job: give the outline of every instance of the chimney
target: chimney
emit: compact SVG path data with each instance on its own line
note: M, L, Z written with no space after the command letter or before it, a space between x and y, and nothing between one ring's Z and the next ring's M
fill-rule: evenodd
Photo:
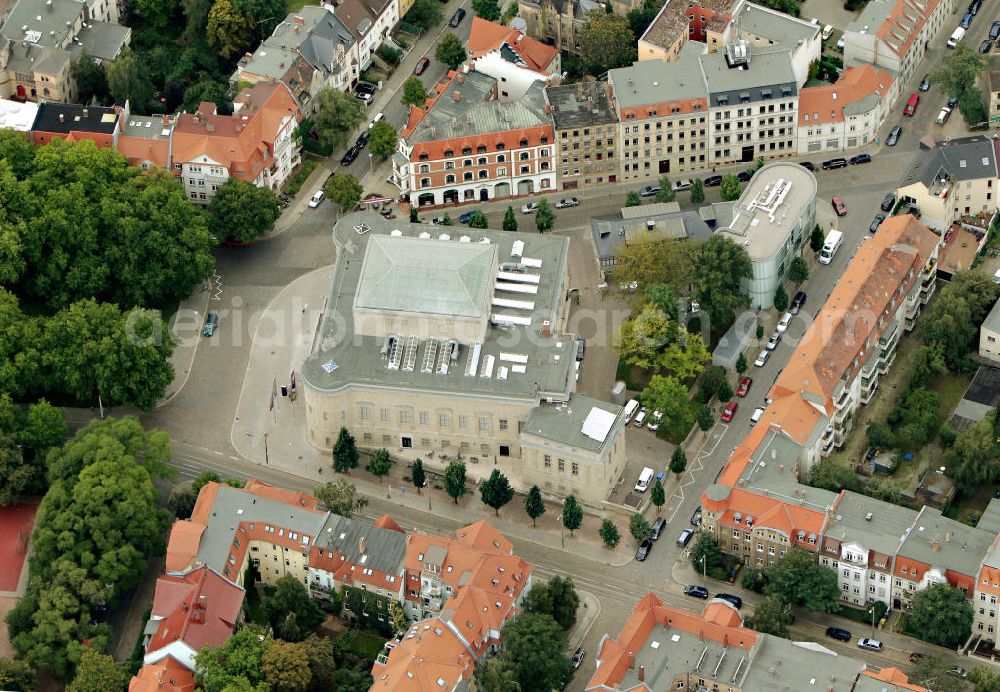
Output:
M364 554L366 550L366 538L362 535L359 539L359 553Z
M82 116L86 119L89 115L89 109L85 106L82 110Z
M548 320L543 321L542 331L541 333L543 338L547 338L551 337L551 322Z
M60 113L59 116L59 121L60 123L64 123L64 114Z
M296 15L294 18L294 23L299 26L304 26L304 19L300 16Z
M587 106L588 110L593 110L594 106L594 102L593 98L594 97L588 96L587 101Z
M457 90L456 89L453 93L453 97L456 103L461 101L461 92Z
M463 84L465 80L465 75L463 72L459 72L456 79L459 84Z
M644 665L640 665L638 669L638 673L637 676L639 681L642 682L644 681L644 673L645 669Z
M783 473L784 469L784 465L782 463L778 468L779 473Z
M728 648L729 644L728 638L728 634L727 632L724 636L723 644L724 648Z
M170 124L168 115L164 114L162 117L162 123L165 127L166 126Z
M635 666L635 662L634 655L632 651L628 651L628 664L629 669L633 669Z
M937 539L933 539L931 547L933 552L939 552L940 548L940 543Z

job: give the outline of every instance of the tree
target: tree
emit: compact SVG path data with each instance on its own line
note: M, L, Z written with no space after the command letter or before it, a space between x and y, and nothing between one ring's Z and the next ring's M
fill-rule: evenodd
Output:
M570 576L563 577L556 575L551 578L548 583L548 590L552 606L551 616L565 631L569 631L575 623L580 600L575 588L573 580Z
M418 458L411 463L410 473L411 477L411 481L419 493L421 488L425 486L426 482L426 475L423 466L422 459Z
M232 0L235 11L249 18L256 28L256 34L259 39L268 37L285 16L286 8L284 0Z
M787 626L792 623L794 619L790 605L777 596L772 595L767 597L755 607L752 616L748 619L747 626L757 631L788 639L789 635Z
M11 171L18 180L23 180L35 171L34 159L37 149L20 133L10 129L0 130L0 158L9 166ZM8 197L9 192L4 192L4 200L8 204L14 201Z
M367 505L367 499L358 496L356 487L348 481L342 478L326 483L315 490L314 495L328 511L349 519L355 512Z
M708 571L725 566L725 558L714 535L705 531L700 531L690 553L690 560L693 568L699 571Z
M480 229L488 229L488 221L486 216L481 211L475 210L468 222L468 226L471 228Z
M401 102L405 105L423 107L429 95L423 83L418 77L411 75L403 82Z
M788 296L783 284L779 284L775 291L773 299L774 308L779 312L784 312L788 307Z
M994 671L985 667L979 667L971 670L969 674L969 681L975 685L975 692L1000 692L1000 672ZM916 673L910 678L916 683ZM927 684L929 678L925 678L922 684ZM917 663L922 663L926 658ZM939 673L935 672L935 678ZM960 684L960 681L955 681Z
M692 270L699 244L687 239L666 239L644 238L636 242L631 242L620 249L615 272L620 281L636 281L643 287L655 284L673 287L677 295L689 295L693 274Z
M634 191L629 191L626 196L625 207L631 207L640 206L642 203L641 198L638 192Z
M611 69L628 66L637 58L635 38L626 19L600 10L595 10L590 12L580 33L581 59L586 72L595 75L602 74Z
M640 395L640 399L647 409L661 411L664 419L669 421L682 417L687 406L688 400L688 390L676 378L669 376L654 375Z
M517 669L516 677L521 690L544 690L559 689L571 669L565 653L566 645L566 633L550 615L535 613L524 613L507 622L502 629L501 655L507 654Z
M502 230L509 232L516 232L518 229L518 224L512 207L508 205L502 224Z
M532 520L534 526L536 526L536 520L545 513L546 509L539 487L534 484L529 491L525 499L524 504L525 511Z
M810 249L817 253L821 251L825 243L825 235L820 225L816 223L810 235Z
M993 418L989 416L957 434L952 447L945 453L943 461L949 475L962 490L970 491L982 485L995 482L1000 476L1000 455L998 455L993 432Z
M78 98L80 102L85 103L95 102L100 103L105 103L109 95L109 91L106 71L102 63L85 53L81 53L71 66L71 74L77 86Z
M479 486L480 495L483 502L495 510L495 516L499 517L499 509L508 503L513 497L514 491L506 477L498 469L494 469L488 479L480 481Z
M931 84L940 84L946 94L956 96L959 100L959 107L968 125L977 124L983 120L973 120L968 116L979 117L986 114L982 104L982 97L979 92L978 81L987 69L988 63L986 56L981 54L966 42L962 42L942 60L941 67L931 73L930 78ZM962 102L963 97L967 98L967 107L971 107L968 113Z
M466 60L467 54L466 49L460 38L456 35L451 33L446 33L438 43L435 50L435 57L441 62L448 66L448 68L454 70Z
M367 471L377 478L378 478L380 485L382 477L387 475L391 471L392 463L388 451L382 448L373 453L365 467Z
M895 431L895 446L905 450L915 451L923 447L931 438L936 429L940 404L940 396L935 392L922 388L908 389L887 416L887 422Z
M394 127L384 120L375 124L371 129L369 148L373 155L384 159L390 156L395 152L398 140L398 135Z
M340 147L346 143L352 131L360 125L366 118L363 106L360 101L349 94L326 86L317 93L315 111L312 118L314 130L320 144L326 147Z
M466 485L466 467L464 463L458 459L454 459L447 465L444 476L444 483L447 494L458 504L458 500L464 495L470 492Z
M657 515L661 512L666 500L665 492L662 484L659 478L656 478L651 491L651 502L657 509Z
M675 201L676 195L669 177L667 176L661 176L659 183L660 189L656 192L655 199L656 203L665 203Z
M933 343L935 344L918 347L914 353L911 369L910 387L925 387L937 376L946 373L948 369L944 357L942 343Z
M437 0L415 0L409 11L405 15L404 20L427 30L440 23L442 19L441 3Z
M737 176L733 174L727 174L722 177L720 188L720 196L722 201L735 201L739 199L741 193L740 182Z
M402 632L406 630L408 622L403 608L397 601L393 600L390 604L389 609L389 614L393 627L396 632Z
M704 432L706 432L712 428L715 422L712 410L708 405L703 405L699 410L696 418L699 428Z
M741 586L746 589L758 593L762 593L766 582L763 572L757 569L746 569L741 576Z
M725 328L733 322L735 310L747 304L748 300L741 286L741 281L752 276L751 262L745 249L727 238L716 234L700 246L695 258L695 265L693 269L693 279L701 308L710 315L713 325L713 330Z
M821 458L810 470L809 477L809 484L815 487L838 492L842 489L857 490L859 486L856 475L852 469L839 463L831 457Z
M360 201L363 189L359 181L353 175L346 173L336 173L327 180L324 188L326 195L338 205L342 211L348 212L354 210Z
M218 188L209 206L210 229L216 238L234 240L240 242L250 242L273 229L280 212L274 192L267 188L262 188L230 176L225 183Z
M659 309L650 306L645 308L634 319L623 321L619 333L619 357L628 364L647 369L653 369L662 365L664 348L671 342L678 340L679 330L677 323L670 321L665 313Z
M629 528L630 532L637 544L649 538L651 534L651 527L649 523L641 513L635 513L630 517Z
M174 489L168 500L167 507L173 514L176 519L188 519L192 515L197 499L197 494L189 488Z
M729 398L720 393L721 389L728 384L728 376L725 368L721 366L711 366L705 370L701 378L698 393L699 399L706 402L716 397L720 400L724 400Z
M563 526L570 531L572 536L575 530L579 528L582 523L583 515L583 511L573 494L566 496L563 506L562 517Z
M700 204L705 201L704 186L702 179L696 178L692 181L692 186L690 190L690 201L694 204Z
M808 279L809 273L808 266L806 262L802 257L797 255L792 260L790 265L788 278L797 285L801 284Z
M296 624L302 633L307 633L322 624L326 617L305 586L298 579L291 575L284 575L275 582L275 590L273 595L264 597L261 605L264 614L278 635L287 641L299 641L305 638L304 634L300 636L287 636L288 632L283 631L283 626L288 615L294 615Z
M475 689L482 692L508 692L519 684L516 681L518 670L518 666L513 663L507 654L502 654L488 659L476 665L474 671Z
M744 353L740 352L735 365L736 372L741 375L748 370L748 364Z
M254 25L252 19L234 10L231 0L215 0L208 15L206 31L206 38L210 46L216 50L221 57L227 60L252 50L255 38Z
M894 441L894 435L892 429L885 423L878 421L872 421L868 426L866 430L866 436L870 445L877 448L887 448L892 446Z
M359 458L359 454L355 444L355 440L346 427L341 427L336 441L332 450L334 470L339 473L345 473L358 466Z
M908 616L908 623L913 632L920 632L922 638L932 643L953 648L965 642L969 637L973 620L973 609L963 590L952 587L945 583L938 583L916 593L913 598L911 611Z
M734 394L732 387L727 378L720 382L716 392L719 401L727 401L732 399Z
M550 615L552 614L553 607L552 596L549 590L548 582L535 582L526 596L523 605L523 612Z
M16 692L30 692L35 689L35 674L31 667L26 661L11 659L0 659L0 689Z
M106 69L106 76L108 89L112 97L121 102L128 100L134 112L147 113L154 90L153 85L149 79L143 61L131 49L125 48Z
M677 446L672 454L669 466L670 471L680 476L686 470L687 459L682 447Z
M445 226L452 226L455 224L451 218L449 213L445 211L441 224Z
M671 321L678 322L680 318L681 307L674 287L668 284L648 284L644 286L643 293L646 299L652 307L662 312Z
M839 607L840 592L835 571L818 564L810 553L801 548L791 548L781 559L767 567L765 571L766 585L764 591L765 595L779 597L791 605L803 605L808 609L815 612L835 612Z
M261 672L264 680L274 692L305 692L309 687L312 677L308 653L305 647L301 644L278 640L269 640L261 658Z
M257 686L262 682L262 661L268 642L265 632L256 626L247 626L238 630L220 646L204 648L195 655L195 677L197 684L207 692L221 692L225 689L244 689Z
M606 548L614 549L620 541L620 533L616 525L609 519L605 518L602 522L601 526L599 530L599 534Z
M535 225L539 233L544 233L552 230L555 222L555 215L547 199L543 198L538 202L538 206L534 215Z
M472 0L472 7L478 17L491 22L496 22L500 19L501 15L499 4L497 0Z
M86 649L82 654L74 679L66 688L67 692L104 692L124 690L128 684L129 677L123 667L114 660L111 656L100 653L91 649Z

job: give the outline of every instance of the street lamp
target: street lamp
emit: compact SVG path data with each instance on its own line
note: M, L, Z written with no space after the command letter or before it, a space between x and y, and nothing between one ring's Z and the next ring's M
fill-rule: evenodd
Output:
M707 583L707 554L703 554L700 559L703 569L703 580Z
M557 515L557 520L560 524L561 536L561 544L563 549L565 549L565 545L564 532L565 528L562 520L563 514Z
M873 601L870 611L872 616L872 639L875 639L875 622L876 602Z
M373 154L369 152L368 155L370 167L370 174L373 174Z

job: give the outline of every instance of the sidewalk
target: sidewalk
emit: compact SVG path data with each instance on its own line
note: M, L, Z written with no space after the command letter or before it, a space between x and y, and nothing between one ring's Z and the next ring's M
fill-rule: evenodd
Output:
M170 321L169 330L175 341L175 348L169 360L174 370L174 378L166 388L162 397L156 404L157 409L168 403L179 394L187 382L201 338L201 332L211 299L215 295L217 276L203 282L200 290L196 290L179 304Z

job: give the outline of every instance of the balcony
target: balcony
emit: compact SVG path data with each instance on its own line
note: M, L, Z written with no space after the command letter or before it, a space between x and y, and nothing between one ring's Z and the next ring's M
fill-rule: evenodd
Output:
M884 351L895 348L895 346L898 340L898 327L894 324L889 332L880 337L878 343L880 349Z

